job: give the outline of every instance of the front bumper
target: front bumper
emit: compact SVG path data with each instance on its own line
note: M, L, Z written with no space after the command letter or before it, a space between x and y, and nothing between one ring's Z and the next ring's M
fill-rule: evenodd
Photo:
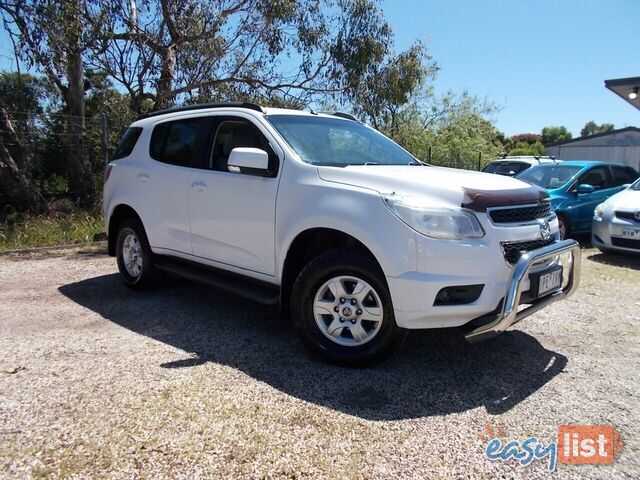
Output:
M579 244L573 240L565 240L527 253L521 256L514 268L510 281L508 282L501 310L496 319L469 332L465 336L468 341L477 341L500 332L504 331L521 320L550 304L569 296L574 293L579 284L581 268L581 257ZM537 300L520 310L518 308L525 285L528 281L528 275L534 266L564 254L568 254L568 279L565 285L559 290Z
M613 244L613 238L623 239L622 230L626 228L638 228L638 223L613 217L612 214L609 214L601 219L594 219L592 223L592 245L601 249L605 249L634 254L640 254L640 249L636 248L627 248Z

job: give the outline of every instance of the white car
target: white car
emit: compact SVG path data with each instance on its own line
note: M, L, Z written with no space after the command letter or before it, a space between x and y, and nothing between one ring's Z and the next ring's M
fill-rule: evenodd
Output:
M616 251L640 254L640 178L631 186L611 197L596 207L592 227L592 244L603 252Z
M110 255L115 255L123 282L135 290L152 285L158 270L172 272L267 304L278 305L313 351L328 361L353 366L369 365L388 355L403 342L408 330L463 326L470 341L483 338L504 330L527 315L572 293L578 285L580 260L578 243L558 240L558 223L544 189L511 178L425 165L384 135L344 114L320 114L237 103L191 106L155 113L130 125L105 173L104 208Z
M513 177L534 166L545 164L551 164L560 162L562 160L556 160L555 157L541 156L506 156L490 162L481 170L484 172Z

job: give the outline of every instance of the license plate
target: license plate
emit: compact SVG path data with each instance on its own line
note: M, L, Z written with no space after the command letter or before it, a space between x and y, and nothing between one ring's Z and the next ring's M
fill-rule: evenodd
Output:
M541 297L549 293L560 289L562 285L563 275L562 277L563 270L561 265L556 265L546 270L530 275L530 293L533 298Z
M640 239L640 229L637 229L625 228L623 229L622 230L622 237L636 239Z
M560 288L562 284L562 267L553 271L540 275L538 286L538 296L541 296L549 292L556 290Z

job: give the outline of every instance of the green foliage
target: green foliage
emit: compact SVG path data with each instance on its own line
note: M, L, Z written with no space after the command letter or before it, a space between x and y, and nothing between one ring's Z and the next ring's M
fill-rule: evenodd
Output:
M572 139L572 134L568 131L566 127L562 126L551 126L549 127L544 127L542 130L541 141L544 146L548 146L555 143L566 141Z
M511 156L541 156L546 155L546 148L539 140L531 144L523 142L517 142L515 145L508 153Z
M424 104L415 104L400 112L396 126L388 125L383 131L421 160L429 162L429 152L434 165L473 169L478 169L479 163L484 164L493 159L503 151L500 133L486 117L492 115L496 109L494 105L466 93L455 95L450 92L443 97L437 98L432 97L424 99Z
M614 130L614 125L610 123L604 123L599 125L592 121L588 121L585 125L581 130L580 135L584 137L584 136L588 136L600 133L608 132Z
M101 217L98 213L80 212L74 212L61 216L21 216L12 218L0 224L0 250L79 243L93 240L94 234L104 231L104 225Z

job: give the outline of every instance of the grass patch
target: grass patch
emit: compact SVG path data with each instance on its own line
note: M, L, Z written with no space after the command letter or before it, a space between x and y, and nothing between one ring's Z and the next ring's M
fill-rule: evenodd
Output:
M104 224L100 214L96 212L86 212L80 211L60 215L48 216L44 215L40 216L27 215L15 220L0 223L0 250L62 245L72 244L92 241L95 234L104 231Z

